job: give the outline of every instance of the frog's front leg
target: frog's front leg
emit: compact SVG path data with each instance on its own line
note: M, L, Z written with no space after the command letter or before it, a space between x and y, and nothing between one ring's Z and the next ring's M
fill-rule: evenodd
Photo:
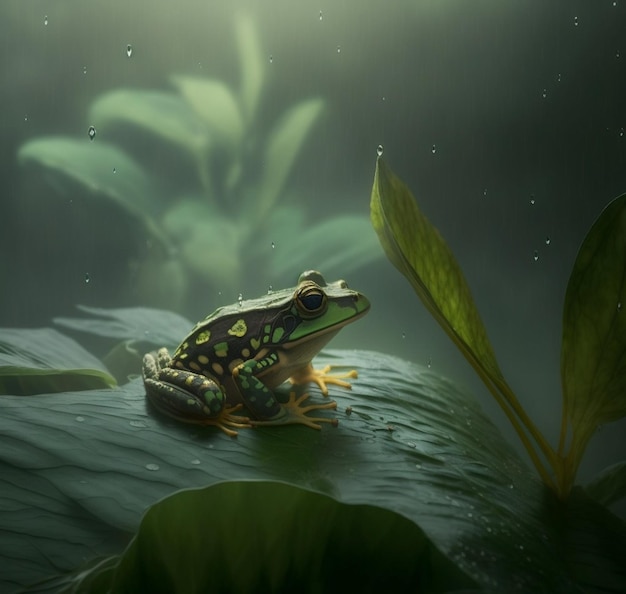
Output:
M152 353L145 355L143 363L143 378L147 396L152 405L163 413L182 422L216 426L230 436L236 436L238 432L228 427L243 428L250 428L249 418L232 415L243 406L239 404L233 407L226 407L224 392L217 383L201 375L185 370L174 369L168 366L171 360L166 349L160 349L156 355Z
M315 429L321 429L320 422L332 423L335 427L338 423L336 419L320 417L307 417L305 414L313 410L336 409L336 401L305 406L301 406L302 402L309 397L307 393L296 399L295 394L291 392L288 402L284 403L279 402L274 394L256 375L278 363L278 356L273 353L258 361L254 360L248 360L242 363L233 370L233 378L239 388L243 400L257 420L249 420L253 426L266 426L296 424L302 424Z
M357 370L352 370L339 374L328 374L332 367L330 364L320 369L315 369L310 362L301 369L294 373L289 379L292 385L299 385L311 382L316 383L324 396L328 396L328 391L327 384L336 385L347 389L351 389L351 384L344 379L346 378L355 379L359 376Z

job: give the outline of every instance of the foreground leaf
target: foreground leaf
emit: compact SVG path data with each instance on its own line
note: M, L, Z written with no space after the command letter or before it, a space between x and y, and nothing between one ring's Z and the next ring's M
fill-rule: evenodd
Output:
M565 414L570 419L572 427L572 449L581 455L585 444L600 424L619 419L626 415L626 310L626 276L626 194L608 204L589 232L578 253L567 288L564 307L561 370Z
M157 206L154 201L155 190L149 178L134 160L120 149L100 141L91 142L86 138L82 140L60 137L47 137L29 141L20 147L17 158L22 162L34 162L72 179L82 185L97 197L106 197L114 201L132 216L145 220L147 213L155 212Z
M110 526L116 534L136 529L145 507L180 488L205 486L229 479L279 480L327 494L340 503L383 507L408 519L422 530L431 543L482 588L496 592L577 592L566 562L572 547L584 547L587 561L603 559L602 580L619 580L609 548L626 546L619 536L607 543L591 522L587 541L570 542L557 514L546 512L546 501L554 501L484 415L471 396L426 369L381 354L361 352L318 357L316 365L330 364L359 369L352 391L331 390L338 404L339 427L315 431L302 426L242 430L234 440L210 428L183 425L147 410L142 382L137 380L120 389L28 398L26 407L23 398L0 398L0 432L7 447L0 449L0 492L6 493L0 512L0 531L14 528L18 508L20 529L7 541L0 539L0 556L15 559L0 570L4 582L23 583L27 575L32 580L55 571L54 565L77 565L95 552L78 537L66 545L59 541L59 522L72 522L73 515L57 518L60 509L80 508L90 519L80 516L80 529L104 539ZM312 399L321 399L318 389L311 387ZM107 554L105 547L94 553Z
M453 254L437 230L419 209L409 189L391 170L382 159L378 157L371 199L371 220L387 256L400 272L408 279L418 296L433 316L460 349L473 366L483 369L493 381L504 381L494 352L464 276Z
M51 328L27 329L0 328L0 394L15 394L24 395L60 391L74 391L116 385L116 381L98 359L94 357L75 341Z

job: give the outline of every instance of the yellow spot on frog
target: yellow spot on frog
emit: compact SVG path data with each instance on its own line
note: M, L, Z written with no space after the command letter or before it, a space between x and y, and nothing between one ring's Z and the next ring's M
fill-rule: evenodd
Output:
M224 370L223 366L218 363L213 363L212 366L212 368L216 375L219 376L223 375L224 371Z
M209 363L209 358L205 355L200 355L198 356L198 360L201 364L205 365Z
M192 361L189 363L189 367L195 371L201 371L201 368L199 364L194 361Z
M250 343L254 351L256 351L259 349L260 345L260 340L256 338L252 338L250 341Z
M244 358L248 358L250 355L250 350L247 348L243 348L241 352L241 354Z
M214 344L214 348L216 356L221 357L226 357L228 354L228 343L224 342Z
M175 367L182 368L180 369L184 368L184 366L183 362L179 360L180 361L176 361L175 365L177 366Z
M190 385L193 383L194 379L194 377L193 376L189 376L185 381L185 384L189 386Z
M196 337L195 343L196 341L196 345L200 345L205 343L209 341L210 337L210 331L206 330L202 332Z
M233 336L240 337L244 337L247 332L247 325L243 319L238 319L228 331L228 334Z

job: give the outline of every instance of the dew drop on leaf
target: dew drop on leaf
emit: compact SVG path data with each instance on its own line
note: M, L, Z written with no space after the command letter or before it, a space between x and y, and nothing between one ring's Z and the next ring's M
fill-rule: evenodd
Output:
M148 470L153 471L157 471L160 469L159 465L158 465L154 463L148 463L150 464L146 464L145 467Z
M77 416L75 420L78 422L84 422L85 418L81 416Z
M94 126L90 126L88 130L88 135L91 141L93 141L96 135L96 130Z

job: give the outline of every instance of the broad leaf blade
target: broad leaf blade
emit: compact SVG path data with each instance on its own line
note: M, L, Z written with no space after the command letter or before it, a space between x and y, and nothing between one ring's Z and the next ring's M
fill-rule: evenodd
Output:
M257 591L272 592L331 592L434 591L432 565L438 561L447 568L436 585L449 590L476 585L436 550L413 523L399 515L374 506L341 504L331 497L282 483L262 481L235 481L220 483L205 489L186 490L164 500L151 508L143 519L139 532L122 558L114 581L113 590L117 592L158 591L164 587L171 592L195 591L244 593ZM219 514L197 514L198 509L221 510ZM181 555L172 554L176 550L187 551ZM263 513L259 513L259 502L263 502Z
M82 390L107 386L115 386L116 382L99 360L94 357L75 341L50 328L24 329L2 328L0 332L0 394L16 394L27 395L55 391Z
M0 398L0 435L13 446L0 449L0 491L12 493L10 503L0 509L0 530L15 526L15 508L19 506L20 489L35 489L39 500L27 505L20 518L21 531L28 536L6 543L0 538L0 556L31 555L40 568L29 576L33 579L55 569L48 559L79 564L90 551L78 537L70 546L58 542L58 527L47 519L75 505L92 516L88 521L81 516L81 529L93 526L94 534L107 525L134 531L146 506L182 487L200 487L231 479L280 480L328 494L340 503L381 506L414 522L438 549L485 589L526 592L577 592L568 577L558 547L559 530L552 531L555 514L544 516L545 492L529 470L483 414L471 396L426 369L381 354L362 351L318 357L316 366L328 363L360 371L351 391L331 389L338 406L339 427L315 431L305 427L283 427L241 431L236 439L230 439L217 430L180 424L147 410L143 385L139 379L121 389L29 398L29 406L23 406L23 398ZM599 539L587 556L604 554ZM1 569L5 581L15 568L14 564ZM313 401L322 400L318 389L311 387ZM53 498L60 503L49 509L45 499Z
M371 199L371 221L388 258L409 281L426 307L474 367L482 367L493 381L504 381L494 352L464 276L453 254L437 230L420 210L408 187L395 175L382 159L378 157Z
M579 251L571 274L566 293L563 318L563 337L561 359L561 371L565 412L571 420L574 438L584 441L594 432L598 425L621 418L626 414L626 193L612 202L605 208L588 233Z
M253 206L262 218L268 214L278 199L293 165L311 129L323 110L324 100L317 98L312 98L304 101L289 109L281 118L272 130L265 149L263 165L263 172L258 195L255 199Z
M244 130L243 122L237 102L232 92L226 84L216 80L185 76L176 76L171 79L188 104L205 124L217 141L224 143L231 149L238 147L242 139Z
M69 177L85 187L97 197L106 197L111 199L132 215L144 220L147 213L153 212L156 208L154 201L155 190L149 178L133 159L117 147L98 140L91 142L86 138L82 141L61 137L47 137L28 141L19 149L18 157L21 162L34 162Z
M243 116L248 126L253 122L257 108L260 94L262 90L265 72L266 61L263 59L256 27L253 20L248 16L241 15L237 18L235 31L237 43L241 73L240 99Z
M173 94L158 91L130 90L120 89L104 94L92 104L89 114L90 120L97 128L113 123L129 123L144 129L166 140L182 147L196 157L202 155L209 142L208 131L190 107L179 97Z

